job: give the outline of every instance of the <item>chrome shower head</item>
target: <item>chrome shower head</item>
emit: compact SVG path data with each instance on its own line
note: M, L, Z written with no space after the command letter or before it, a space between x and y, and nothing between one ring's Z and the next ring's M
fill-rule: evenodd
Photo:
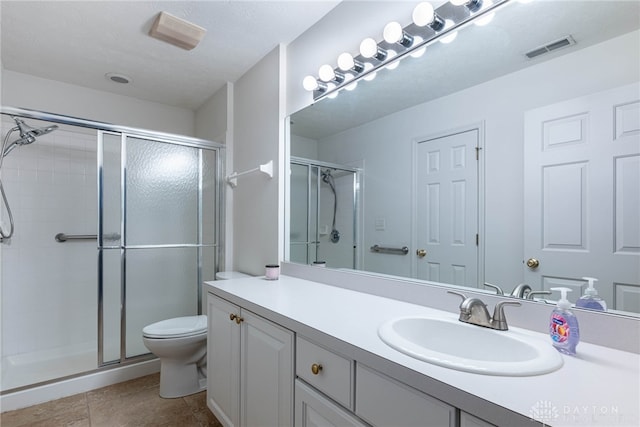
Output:
M20 118L14 117L16 123L20 132L21 139L25 139L26 142L18 145L22 145L34 142L36 137L47 134L58 128L58 126L54 125L46 127L38 128L33 127L27 124L22 120Z
M27 124L21 119L17 117L12 117L16 123L17 126L11 129L4 138L2 153L1 152L3 158L7 155L14 149L19 146L30 144L35 142L36 138L51 132L57 129L58 125L52 125L47 127L37 128L31 126ZM20 134L20 138L17 139L8 144L7 143L10 135L17 130Z

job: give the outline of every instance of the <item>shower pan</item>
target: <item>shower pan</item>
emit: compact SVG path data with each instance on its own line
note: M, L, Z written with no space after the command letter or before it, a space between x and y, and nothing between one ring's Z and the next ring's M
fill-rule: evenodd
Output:
M293 262L309 264L323 260L329 268L358 268L358 247L357 241L359 169L346 166L295 157L292 157L290 163L290 236L289 259Z
M3 188L0 222L2 229L0 282L2 318L1 391L2 395L69 378L152 359L142 340L141 330L145 325L167 318L201 313L201 282L214 279L216 268L222 256L220 219L223 166L222 145L198 139L111 125L27 110L2 107L3 156L0 171Z

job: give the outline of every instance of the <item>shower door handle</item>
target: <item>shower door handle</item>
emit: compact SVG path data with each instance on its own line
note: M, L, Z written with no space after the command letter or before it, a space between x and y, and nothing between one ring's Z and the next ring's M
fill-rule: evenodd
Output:
M94 235L67 235L63 233L57 233L54 238L57 242L62 243L68 240L97 240L97 235L93 234Z

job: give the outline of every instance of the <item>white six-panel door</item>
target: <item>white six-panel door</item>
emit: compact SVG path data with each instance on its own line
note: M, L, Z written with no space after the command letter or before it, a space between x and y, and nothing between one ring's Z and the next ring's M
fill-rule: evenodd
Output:
M416 149L416 211L417 249L427 251L424 256L417 255L417 278L466 286L478 287L478 248L477 244L478 224L478 173L477 148L479 144L479 129L475 128L467 130L443 135L418 142Z
M574 289L569 300L574 301L582 294L585 287L583 276L598 277L597 285L600 295L607 300L608 307L640 313L640 85L634 84L529 111L525 114L524 185L524 231L525 281L534 288L545 289L555 286L566 286ZM529 268L525 262L533 258L539 262L538 268Z

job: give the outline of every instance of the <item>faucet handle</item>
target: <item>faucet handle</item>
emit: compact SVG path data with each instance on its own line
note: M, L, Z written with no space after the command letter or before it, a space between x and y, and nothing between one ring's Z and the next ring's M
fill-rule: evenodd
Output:
M550 295L553 293L550 291L532 291L527 294L527 300L533 300L533 297L536 295Z
M521 302L509 301L502 301L497 303L494 309L494 312L492 320L492 324L494 329L501 330L508 330L508 326L506 320L503 307L506 305L521 306Z
M467 299L466 295L460 292L448 290L447 293L456 295L461 297L463 302Z
M491 284L492 283L485 282L484 285L485 287L489 287L495 290L496 290L496 295L504 295L504 292L499 286Z

